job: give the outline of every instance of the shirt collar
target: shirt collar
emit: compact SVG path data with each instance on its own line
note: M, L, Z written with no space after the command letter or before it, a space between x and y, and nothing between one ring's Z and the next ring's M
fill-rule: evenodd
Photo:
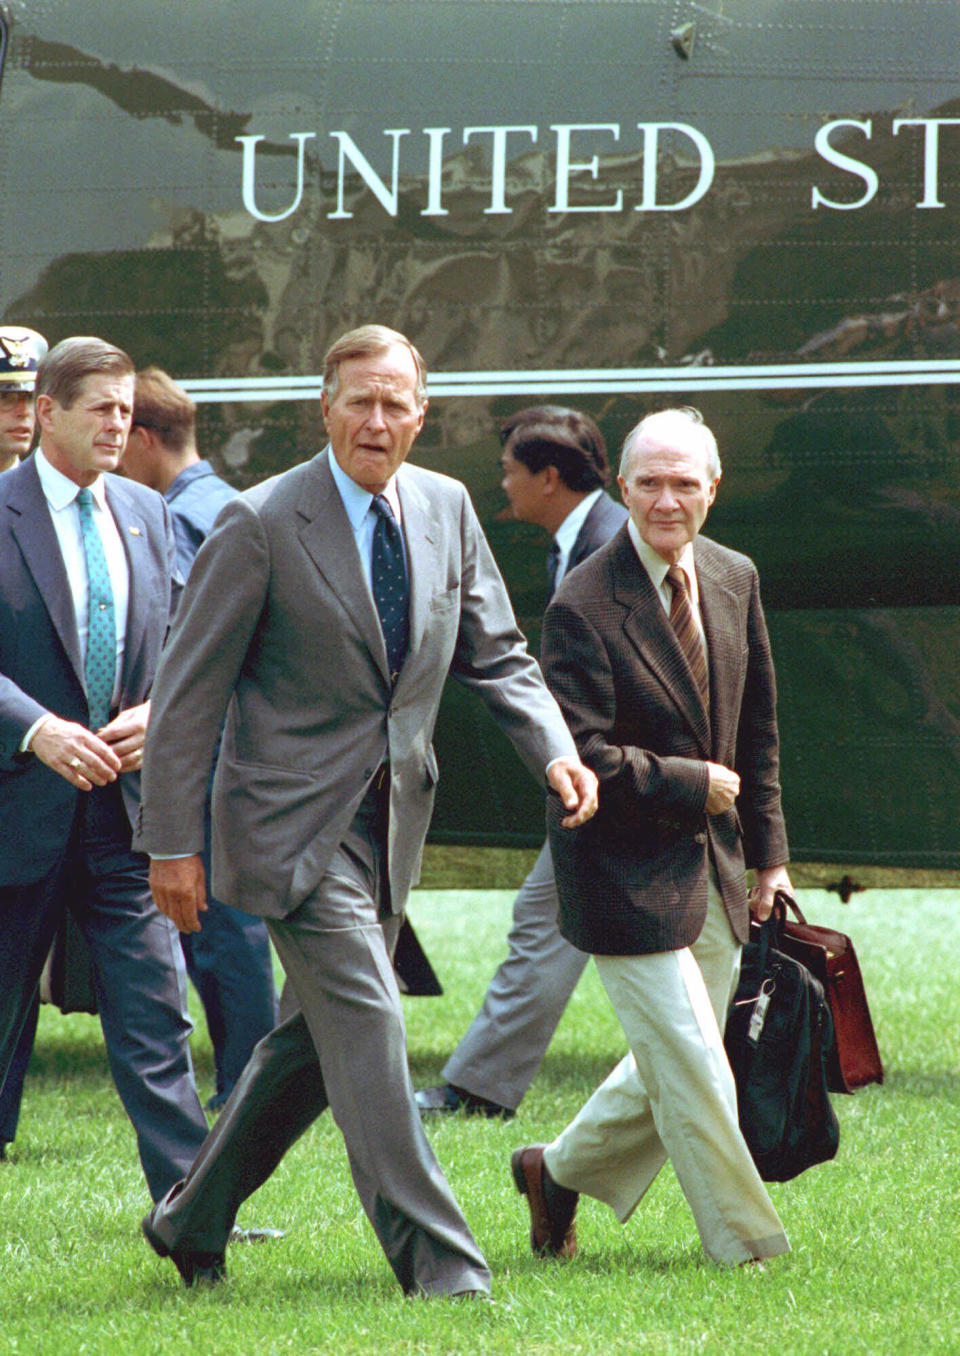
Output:
M209 462L202 459L185 467L175 478L164 493L164 499L170 502L184 489L197 478L213 474L213 469Z
M659 555L641 536L631 516L627 522L628 533L639 557L655 587L659 590L663 590L670 564ZM688 542L684 547L678 564L684 571L687 577L690 592L694 605L698 603L699 594L692 543Z
M53 466L39 447L34 454L34 460L41 487L50 507L56 511L62 510L75 501L81 487ZM92 496L100 508L106 512L106 485L102 475L98 475L95 481L89 486Z
M564 556L569 556L585 520L594 504L604 491L598 487L583 498L570 512L554 534L554 539Z
M332 446L327 445L328 463L353 531L355 535L359 532L364 519L369 510L374 496L351 479L341 467L333 452ZM388 482L382 493L390 505L395 517L400 521L400 506L395 474Z

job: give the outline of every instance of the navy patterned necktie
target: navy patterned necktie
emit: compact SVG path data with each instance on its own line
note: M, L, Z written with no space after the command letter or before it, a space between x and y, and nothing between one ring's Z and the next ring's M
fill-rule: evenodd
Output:
M548 583L547 596L547 604L551 600L556 589L561 550L557 542L553 541L548 553L547 564Z
M709 679L704 641L694 616L690 600L687 576L681 567L672 564L667 573L667 579L673 590L670 620L697 684L705 708L709 713Z
M409 589L401 531L389 504L383 495L375 495L371 506L376 516L373 535L371 566L371 580L373 596L383 630L392 684L396 682L407 653L409 642Z
M83 486L77 496L82 540L86 561L88 585L88 625L85 664L85 678L91 730L96 731L108 724L112 702L116 667L116 625L114 599L102 540L93 516L93 497L89 488Z

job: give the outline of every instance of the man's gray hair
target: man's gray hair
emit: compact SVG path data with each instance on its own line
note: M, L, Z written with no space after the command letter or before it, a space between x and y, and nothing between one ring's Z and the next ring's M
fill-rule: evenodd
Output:
M701 437L706 458L707 478L711 483L720 477L722 469L716 440L711 430L704 422L701 412L694 407L686 406L666 409L648 414L627 434L623 444L619 470L622 477L627 478L633 451L647 436L669 441L670 429L682 428L685 433L693 427Z
M399 332L379 324L368 324L347 332L331 345L324 357L323 390L329 401L335 400L339 387L339 367L342 362L359 357L366 357L382 353L397 345L406 347L411 353L417 372L416 401L421 406L427 398L427 370L423 357L406 336Z
M35 396L48 395L66 409L71 408L88 376L102 374L119 377L134 376L136 366L126 352L95 336L73 336L62 340L48 352L39 364L36 375Z

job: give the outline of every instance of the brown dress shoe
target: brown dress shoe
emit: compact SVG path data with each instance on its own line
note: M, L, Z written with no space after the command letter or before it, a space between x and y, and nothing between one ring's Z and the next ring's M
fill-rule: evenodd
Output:
M511 1169L519 1194L527 1196L531 1218L530 1242L533 1252L542 1256L549 1255L568 1259L575 1256L577 1249L575 1217L579 1193L562 1187L553 1181L543 1161L544 1145L520 1147L512 1154Z

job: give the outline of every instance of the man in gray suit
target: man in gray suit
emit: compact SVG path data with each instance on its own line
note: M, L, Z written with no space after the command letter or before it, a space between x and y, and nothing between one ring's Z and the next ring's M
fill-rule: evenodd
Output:
M581 765L568 731L515 624L508 597L463 485L403 463L422 425L427 406L423 360L402 334L369 325L344 336L327 353L322 404L330 445L309 461L251 490L226 507L197 558L155 685L138 842L155 857L150 874L158 904L182 930L195 931L204 903L202 808L209 757L226 713L226 724L214 789L213 880L219 899L264 917L300 1008L259 1044L186 1179L174 1187L143 1222L154 1250L171 1257L187 1284L223 1277L225 1245L240 1203L266 1179L292 1142L328 1104L342 1132L363 1206L404 1292L433 1295L487 1292L490 1273L425 1138L409 1080L402 1013L389 953L420 864L438 773L431 737L448 672L480 693L534 775L549 780L569 828L585 822L595 810L596 778Z
M727 1011L737 984L741 947L749 936L749 910L768 916L778 887L790 890L787 841L781 806L774 674L755 566L749 559L699 535L722 475L715 439L695 410L670 410L646 417L625 440L619 483L630 517L626 526L562 584L546 615L542 651L545 672L586 761L600 777L603 798L597 816L572 834L560 834L551 809L548 818L564 937L594 960L625 1034L630 1051L552 1144L517 1149L512 1164L517 1187L530 1203L534 1251L570 1256L575 1250L574 1214L579 1192L604 1200L625 1222L669 1157L690 1205L706 1254L721 1265L757 1261L787 1250L787 1238L739 1129L735 1086L722 1042ZM745 866L756 870L756 885L748 893Z
M277 1024L277 1003L269 941L263 920L223 905L208 891L202 930L180 935L187 971L201 998L214 1055L216 1090L205 1105L210 1112L221 1109L258 1041ZM160 492L169 507L181 575L187 579L200 546L209 534L221 508L235 496L236 490L215 474L210 463L200 458L196 443L196 406L186 393L162 369L151 366L135 374L133 422L120 466L123 474ZM210 813L206 804L204 862L208 883L210 875Z
M459 1111L507 1119L513 1116L537 1071L554 1032L589 957L563 939L557 923L558 903L549 843L544 844L515 901L507 955L492 979L479 1012L443 1069L444 1085L419 1090L415 1096L422 1113ZM515 412L501 426L503 487L514 517L546 529L553 537L548 557L548 601L565 575L611 538L628 516L624 507L604 493L610 476L604 439L594 420L579 411L553 406L534 406Z

